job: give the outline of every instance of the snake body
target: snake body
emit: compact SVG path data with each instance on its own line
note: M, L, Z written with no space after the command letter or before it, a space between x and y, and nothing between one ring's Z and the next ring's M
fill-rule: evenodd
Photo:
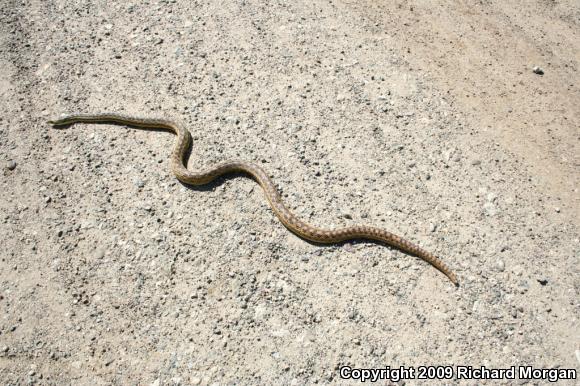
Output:
M319 243L336 243L354 239L367 239L379 241L421 258L432 265L448 277L454 284L458 285L457 276L438 257L416 245L398 236L383 229L366 225L359 225L333 229L324 229L313 226L296 217L284 204L280 195L272 180L261 167L254 163L236 160L223 162L211 168L197 172L189 170L186 166L187 158L192 142L191 134L179 124L171 120L134 117L113 113L101 114L71 114L48 122L56 127L70 125L76 123L109 123L125 125L133 127L169 130L177 135L174 148L171 157L171 169L175 175L182 183L192 185L201 185L206 184L218 177L227 173L238 172L246 173L256 180L263 189L266 197L273 211L282 223L292 232L305 239Z

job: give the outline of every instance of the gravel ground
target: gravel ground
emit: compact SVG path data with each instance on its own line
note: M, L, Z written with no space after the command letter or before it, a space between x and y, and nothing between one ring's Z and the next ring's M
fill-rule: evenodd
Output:
M579 96L580 8L575 1L473 2L292 1L149 1L139 2L3 0L0 9L0 104L0 185L4 198L0 203L0 379L3 384L148 384L157 385L312 384L361 383L341 380L338 369L344 365L360 368L437 365L561 367L580 370L579 277ZM50 129L45 120L72 111L89 112L115 111L142 116L175 118L185 122L195 141L189 165L191 170L233 158L258 162L268 171L297 215L321 227L368 223L393 231L436 253L460 276L459 289L425 262L384 246L360 241L328 246L310 244L288 232L272 213L257 183L240 175L222 178L204 187L183 187L170 173L168 159L173 135L110 125L78 125L62 130Z

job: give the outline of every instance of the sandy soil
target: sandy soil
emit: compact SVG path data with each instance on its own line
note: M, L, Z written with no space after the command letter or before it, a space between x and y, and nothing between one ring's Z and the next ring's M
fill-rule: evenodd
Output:
M0 160L2 164L0 214L0 381L5 384L150 384L154 385L313 384L359 383L340 379L339 367L368 368L432 365L507 367L523 365L580 370L579 126L580 7L576 1L292 1L149 1L139 2L3 0L0 9ZM45 120L70 112L115 111L137 115L174 118L185 122L195 141L189 167L194 169L233 157L258 162L273 176L290 207L303 219L325 227L367 222L400 234L440 256L460 277L459 289L422 260L381 245L359 241L324 247L310 244L288 232L271 212L257 183L242 176L226 177L199 189L183 186L170 174L168 158L174 137L170 134L109 125L77 125L64 130L51 129ZM456 379L446 383L474 384Z

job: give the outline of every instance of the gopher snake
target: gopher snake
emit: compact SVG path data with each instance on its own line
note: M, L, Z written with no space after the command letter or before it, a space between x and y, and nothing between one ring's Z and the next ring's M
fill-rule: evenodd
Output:
M176 177L183 183L193 185L200 185L205 184L226 173L237 172L247 173L257 181L263 189L272 209L281 222L291 231L303 238L318 243L335 243L353 239L369 239L382 242L419 257L431 264L445 275L457 286L457 276L437 257L416 245L383 229L365 225L352 226L336 229L323 229L315 227L299 219L283 204L282 199L273 182L263 169L256 164L243 161L226 161L210 169L194 173L186 168L186 160L192 141L190 133L177 123L163 119L153 119L134 117L111 113L102 114L72 114L47 122L55 126L63 126L78 123L111 123L143 128L162 129L172 131L177 137L171 158L171 168Z

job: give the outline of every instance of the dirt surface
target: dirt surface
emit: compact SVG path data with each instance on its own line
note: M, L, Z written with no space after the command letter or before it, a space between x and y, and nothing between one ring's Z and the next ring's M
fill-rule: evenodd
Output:
M151 1L139 2L3 0L0 9L0 155L2 164L0 214L0 380L4 384L150 384L155 385L312 384L361 383L340 379L339 367L368 368L433 365L580 369L579 107L580 7L576 1L389 2L385 1ZM183 187L170 173L168 160L173 134L108 125L77 125L61 130L51 129L45 120L71 112L114 111L143 116L180 119L195 137L189 168L195 169L234 157L260 163L270 174L297 215L313 224L330 227L364 222L383 227L435 252L459 275L458 289L426 262L382 245L358 241L328 246L313 245L292 234L274 217L257 183L241 175L226 177L200 188ZM451 379L444 383L473 384L478 381ZM507 379L489 384L514 384Z

